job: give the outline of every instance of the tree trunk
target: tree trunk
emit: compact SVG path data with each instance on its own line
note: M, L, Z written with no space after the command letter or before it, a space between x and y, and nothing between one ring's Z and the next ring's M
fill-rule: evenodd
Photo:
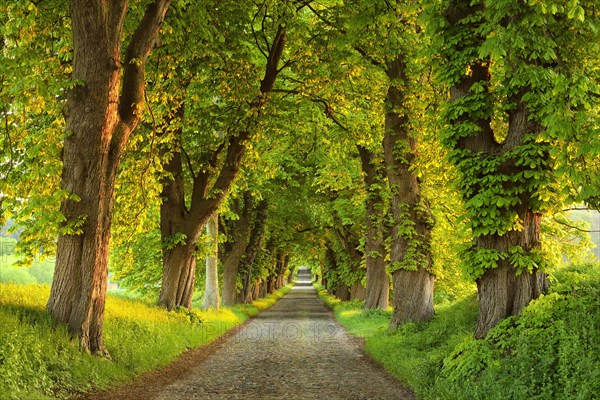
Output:
M433 298L434 277L432 273L431 234L434 224L428 201L421 198L419 181L413 169L417 151L417 140L409 134L409 120L404 109L404 94L397 85L406 84L405 65L399 56L395 61L390 63L386 72L390 80L386 101L384 149L387 177L391 191L391 208L394 220L390 261L393 272L394 288L394 309L391 328L395 328L399 324L410 321L419 322L431 319L434 315Z
M160 220L161 236L163 247L163 271L161 291L158 305L174 311L177 307L184 307L191 308L196 276L196 262L195 245L198 234L194 232L189 232L186 226L186 218L188 218L188 211L185 204L185 196L182 161L180 151L173 151L170 160L163 165L164 170L172 175L163 180L161 196L163 200L160 207Z
M366 257L367 262L366 279L365 298L364 309L386 309L389 305L389 284L390 279L386 271L385 263L382 257L377 257L377 259L369 261L372 258L368 255ZM365 246L366 252L368 254L367 246Z
M354 284L353 284L350 289L350 300L365 300L365 294L366 288L359 282Z
M236 304L237 300L237 278L242 258L245 254L248 245L251 228L250 220L251 216L252 200L248 191L244 195L244 203L237 222L233 230L230 234L234 237L234 241L229 252L226 256L223 263L223 276L222 299L224 305L229 306Z
M263 199L254 210L254 219L246 252L241 264L240 269L243 275L242 281L243 285L242 291L240 294L239 302L248 303L248 299L252 300L252 280L253 266L260 251L263 245L266 231L266 220L268 216L267 211L267 202Z
M395 329L400 325L407 322L424 322L429 320L434 317L433 298L432 294L435 278L435 276L424 269L421 268L415 271L405 270L400 269L393 273L394 295L393 305L394 311L390 326L391 329Z
M259 298L265 298L268 293L268 286L267 282L261 282L260 287Z
M193 178L190 208L185 214L183 230L171 233L181 233L186 237L184 246L187 248L194 247L201 231L210 217L221 205L238 173L246 150L246 145L252 135L256 119L261 113L263 107L268 101L278 75L281 71L279 64L284 49L286 38L286 32L284 26L279 26L276 34L270 47L264 76L260 83L260 93L256 100L250 103L250 107L254 112L248 121L233 135L214 151L212 157L208 164L203 166ZM191 271L180 271L193 264L189 263L181 265L167 265L164 257L163 286L158 304L169 306L177 303L176 294L182 288L176 288L177 283L182 281L173 281L178 275L190 275ZM238 263L233 258L229 264L224 264L225 273L223 285L223 305L229 305L235 304L236 296L236 278L233 273L237 274ZM226 147L227 151L217 177L213 176L221 151ZM245 247L238 256L243 255ZM176 261L175 257L170 259L170 261Z
M547 288L546 274L538 271L521 271L511 264L511 250L519 249L524 252L523 257L532 257L531 252L540 248L540 214L532 208L539 210L542 206L538 194L546 189L549 183L544 177L552 173L548 144L538 136L544 129L534 108L526 98L531 95L539 95L528 80L515 80L525 66L540 68L544 63L521 52L513 52L503 70L498 70L500 79L494 79L489 60L480 58L477 51L487 39L480 26L487 22L479 19L483 4L451 0L445 12L448 21L447 42L456 44L443 55L450 60L459 56L464 69L456 69L448 77L452 82L446 122L453 125L453 132L460 132L451 136L446 144L454 154L453 158L467 185L463 185L462 195L470 215L475 239L474 249L492 250L501 256L494 268L485 270L476 280L480 305L475 337L482 338L495 326L506 317L519 314L530 301L540 296ZM493 82L510 82L509 109L492 94L489 89ZM500 136L494 131L493 116L500 107L506 113L508 125ZM476 196L493 199L490 205L486 205L487 215L480 215L478 207L469 202ZM524 15L515 15L511 23L523 23ZM485 161L486 165L496 165L496 168L481 168L476 164ZM514 152L515 147L527 145L527 151ZM499 221L514 221L511 226L493 223ZM485 224L488 228L487 233L477 228ZM481 104L486 104L486 111L481 113ZM458 33L460 41L454 41ZM533 172L529 179L527 172Z
M212 248L206 256L206 281L204 297L202 306L205 310L211 308L217 310L220 306L220 301L218 279L218 236L218 213L214 213L209 220L207 224L207 234L212 240Z
M277 277L272 275L269 275L267 279L267 293L270 294L274 293L275 290L275 286Z
M195 245L191 245L181 245L169 250L165 250L163 254L163 281L161 289L161 293L158 305L164 307L168 310L173 310L179 307L191 308L193 295L195 286L196 266Z
M248 133L243 133L229 139L224 163L211 190L207 189L210 178L208 171L201 171L195 176L193 184L191 205L188 211L185 205L185 196L182 175L183 176L180 152L174 152L173 159L165 165L165 169L173 174L169 182L163 183L163 191L162 196L165 200L161 206L161 233L163 244L166 248L163 252L163 280L160 298L158 304L170 310L179 306L189 307L191 303L191 297L180 298L177 294L183 292L188 293L189 280L183 280L182 277L188 277L195 280L196 266L195 253L196 243L204 227L213 213L217 210L224 200L230 187L238 173L245 150L245 143L248 137ZM213 155L212 166L220 152L221 146ZM169 255L174 251L177 255ZM227 304L223 298L223 304Z
M277 270L277 274L275 278L275 290L281 289L284 285L283 280L284 282L284 277L290 260L289 255L285 253L281 253L278 259Z
M261 294L261 282L260 280L256 280L253 286L253 289L250 296L245 299L245 304L251 304L253 300L260 298Z
M121 2L119 6L96 1L71 0L71 8L73 40L73 82L78 82L69 94L64 112L68 135L64 141L61 187L79 199L72 198L62 201L61 209L66 221L65 231L58 237L55 273L47 308L57 322L66 324L71 335L79 338L81 350L108 357L103 336L103 324L108 268L110 230L114 200L114 185L124 146L140 120L135 110L143 101L145 62L153 46L170 1L157 0L150 5L131 39L125 58L122 81L120 68L122 32L128 1ZM140 62L132 63L133 58Z
M548 284L546 274L537 270L532 273L522 272L519 276L508 260L500 260L498 268L487 270L477 281L479 304L479 311L475 337L482 338L486 336L490 329L507 317L520 314L524 307L528 305L530 301L537 298L547 290ZM540 225L541 215L526 210L521 218L523 227L522 231L510 231L502 236L483 236L476 238L477 244L485 248L491 248L500 252L507 252L511 246L521 246L526 252L540 247Z
M349 255L348 266L350 271L349 278L343 284L347 287L340 292L349 300L353 300L352 293L353 293L352 288L359 284L362 279L362 272L360 268L364 254L358 249L359 245L359 239L352 234L342 223L340 218L334 213L334 231L345 252ZM333 258L335 259L336 255L334 250L331 249ZM340 267L336 259L335 263L336 269ZM349 293L345 293L346 289Z
M339 299L343 301L349 301L351 297L350 289L347 285L343 283L339 283L335 291L335 296Z
M366 213L365 253L366 273L366 281L364 309L387 309L389 302L389 278L386 271L385 260L386 252L384 242L383 201L380 186L383 182L385 170L383 165L374 160L374 155L364 147L357 145L360 154L365 186L367 190Z

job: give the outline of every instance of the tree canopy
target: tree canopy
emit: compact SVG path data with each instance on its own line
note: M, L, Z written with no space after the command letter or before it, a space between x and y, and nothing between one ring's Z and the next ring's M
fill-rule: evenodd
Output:
M309 266L329 291L346 300L364 300L367 310L393 305L392 327L433 318L433 303L458 298L477 289L481 306L476 336L482 337L501 320L520 311L547 289L547 273L576 258L591 257L590 224L570 220L565 209L600 207L600 12L594 0L548 1L449 0L362 2L272 0L256 1L20 1L0 0L0 225L10 222L19 234L16 250L25 265L41 254L58 258L48 311L82 340L82 349L106 355L102 339L102 320L108 270L126 287L170 310L197 305L204 293L222 291L224 304L244 303L281 287L299 265ZM196 268L207 256L213 259L212 269ZM214 272L219 265L218 279L204 280Z

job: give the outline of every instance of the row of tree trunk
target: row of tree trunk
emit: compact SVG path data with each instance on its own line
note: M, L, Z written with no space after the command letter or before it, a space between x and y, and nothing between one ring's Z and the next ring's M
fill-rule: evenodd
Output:
M405 58L403 54L381 65L390 81L385 103L384 162L377 160L374 154L364 147L358 147L367 194L365 248L366 280L365 309L384 308L388 307L389 279L386 272L384 237L389 234L385 228L381 195L381 183L386 176L391 194L390 210L392 219L390 259L389 266L392 272L394 309L391 324L392 329L406 322L420 322L429 320L434 316L433 295L435 278L431 248L431 234L434 223L428 200L422 197L419 180L414 170L417 153L417 139L410 132L410 112L405 105L406 89L411 85L406 73ZM477 280L480 309L475 337L485 337L491 329L507 316L518 315L527 304L545 291L547 287L546 275L538 270L521 272L507 259L501 259L497 268L486 270ZM477 133L458 140L453 150L467 151L477 160L499 156L524 143L528 135L535 135L542 131L541 125L535 122L523 99L526 88L514 96L516 107L509 112L508 138L502 142L497 142L492 126L491 116L472 116L467 113L450 122L455 125L467 123L477 127ZM478 248L489 249L505 254L512 248L518 247L529 253L540 248L540 213L534 210L530 200L536 196L532 189L523 186L520 202L506 211L517 216L521 227L502 234L476 235L474 242ZM471 72L458 78L450 91L451 102L464 101L471 93L472 87L488 87L490 77L489 62L474 58L467 68ZM470 6L459 0L452 2L446 13L450 23L458 26L479 10L476 6ZM516 167L518 160L508 158L500 167L501 173L517 175L523 171L523 167ZM335 253L327 248L324 283L330 284L327 274L332 275L331 268L336 268ZM342 284L335 288L335 294L343 300L350 299L350 288ZM468 201L484 189L476 185L464 201ZM544 153L540 150L539 166L547 165ZM357 250L345 246L351 257Z
M391 236L389 263L392 274L394 291L392 329L405 322L420 322L430 320L434 314L433 302L434 276L431 249L431 233L434 223L428 200L421 197L420 183L414 169L417 152L417 140L410 132L409 113L404 109L405 93L403 89L408 84L403 57L399 56L382 66L390 82L385 101L385 130L383 144L383 159L378 159L377 154L363 146L357 146L362 168L365 187L367 192L365 246L364 255L359 252L357 243L351 243L339 220L334 219L334 230L341 244L357 269L364 258L366 268L366 287L363 292L356 284L349 286L340 282L335 289L336 296L343 300L365 298L364 309L386 309L389 305L390 279L386 270L388 266L385 260L388 252L385 245L386 237ZM392 220L391 229L386 225L386 209L383 199L383 188L387 182L391 195L389 211ZM328 271L336 266L335 253L331 249L327 249Z
M170 4L170 0L155 0L150 3L132 36L126 39L123 33L129 1L109 2L103 1L71 0L73 42L73 82L78 83L70 90L64 113L68 135L64 141L61 187L71 195L60 206L66 220L58 239L55 275L47 308L56 321L66 324L71 334L79 339L83 351L108 356L104 341L103 328L111 226L116 178L124 148L139 123L144 101L145 83L144 74L147 57L158 42L158 33ZM165 172L170 174L163 182L160 229L163 243L163 280L158 304L170 310L181 306L191 307L196 275L196 243L202 230L223 201L239 170L249 140L281 70L279 65L286 39L285 27L281 25L269 46L264 75L257 98L249 104L252 116L239 125L214 152L207 165L194 175L190 203L186 202L182 156L183 149L176 146L163 150ZM172 104L177 118L185 118L184 104ZM121 45L129 43L123 60L121 53Z
M223 268L223 305L232 305L240 303L250 303L256 297L254 287L259 286L263 283L254 279L253 266L260 252L263 248L266 231L266 223L268 215L268 204L266 200L255 201L248 190L242 197L233 202L232 209L238 216L238 220L231 220L223 223L224 228L227 232L228 240L223 245L223 250L221 260ZM238 281L243 285L238 292Z

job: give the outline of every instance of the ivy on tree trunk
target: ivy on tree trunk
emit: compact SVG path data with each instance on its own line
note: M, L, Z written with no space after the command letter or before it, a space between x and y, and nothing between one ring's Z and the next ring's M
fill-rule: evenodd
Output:
M544 192L552 181L548 143L540 138L544 129L539 112L541 105L535 102L549 86L537 73L556 67L556 61L539 59L536 40L545 41L546 29L529 25L527 20L536 9L515 4L504 11L510 14L506 19L483 3L453 0L443 14L448 24L438 32L440 38L448 43L439 47L444 63L444 75L450 86L450 100L444 115L449 125L443 134L443 142L450 151L449 157L461 173L460 189L469 215L474 242L463 254L467 273L477 281L480 308L475 337L482 338L503 319L520 313L529 302L543 294L547 286L540 249L540 229ZM487 30L505 34L520 35L526 29L530 43L521 49L511 48L512 43L495 43L494 52L490 53ZM504 117L498 117L496 110L504 112ZM492 58L497 58L492 69Z
M385 122L385 130L383 143L387 176L391 192L391 209L394 222L392 229L392 240L390 256L390 265L394 288L393 305L394 309L390 327L394 329L405 322L421 322L429 320L434 317L433 292L435 277L432 272L431 233L434 223L428 200L422 197L420 190L420 183L413 168L417 154L417 139L409 133L409 119L405 103L405 95L403 91L408 83L404 56L400 55L386 66L386 73L390 82L386 97Z
M360 155L365 185L367 190L366 211L365 253L366 275L365 302L364 309L386 309L389 305L389 279L386 270L385 256L387 252L385 248L384 237L384 206L381 192L385 177L385 171L383 163L378 163L374 158L374 154L363 146L357 146Z

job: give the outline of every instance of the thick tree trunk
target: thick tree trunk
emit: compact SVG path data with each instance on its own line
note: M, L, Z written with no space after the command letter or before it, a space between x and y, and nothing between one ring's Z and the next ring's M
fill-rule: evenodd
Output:
M230 250L223 260L223 278L222 297L223 305L230 306L236 304L237 300L237 277L242 259L245 254L248 245L251 228L250 220L251 216L251 198L249 193L244 195L244 205L236 225L233 232L229 232L235 238Z
M69 94L65 111L66 129L69 134L64 142L61 187L79 198L64 200L60 206L70 232L61 234L58 238L56 268L47 309L57 322L66 324L72 336L78 337L82 351L108 356L103 337L103 324L108 268L109 244L115 180L124 146L140 120L135 110L143 101L144 79L144 66L168 7L169 1L157 1L150 4L129 45L124 62L125 67L122 82L120 69L122 32L128 1L121 2L119 6L96 1L71 0L73 42L73 82L78 82ZM138 59L139 63L131 63L131 59Z
M538 271L517 273L514 267L506 260L500 260L498 268L488 270L477 281L479 304L479 312L477 325L475 333L475 338L482 338L486 336L490 329L507 317L520 314L524 307L528 305L530 301L537 298L547 290L548 284L546 274ZM541 215L528 210L523 213L522 220L523 229L519 231L510 231L502 236L483 236L476 239L477 245L503 252L507 252L511 246L521 246L526 252L540 247L540 225Z
M224 264L223 265L223 278L222 295L223 305L228 306L235 305L237 296L237 279L239 264L244 252L239 246L235 246L233 251L228 255Z
M432 294L434 285L435 276L421 268L415 271L404 270L400 269L393 273L394 297L393 303L394 311L390 325L390 329L395 329L400 325L407 322L424 322L429 320L434 317L433 298Z
M253 285L252 292L251 292L249 297L246 297L245 301L245 304L251 304L253 300L260 298L261 292L261 286L262 284L260 280L256 280L254 284Z
M402 59L400 57L388 65L387 73L391 83L386 98L384 149L387 176L391 192L391 208L394 220L392 246L390 256L390 263L393 270L394 290L394 309L391 328L395 328L398 324L410 321L419 322L431 319L434 315L433 298L434 277L432 273L431 232L433 228L433 218L427 200L421 198L419 181L413 169L417 151L417 140L409 134L408 116L400 111L404 108L404 94L397 85L407 82Z
M260 287L259 298L265 298L268 293L268 287L267 282L261 282Z
M267 293L270 294L274 293L276 289L275 288L277 277L272 275L269 275L267 279Z
M365 186L367 190L366 211L365 261L366 265L366 281L364 309L387 309L389 302L389 278L386 271L385 258L386 252L384 242L383 201L380 186L385 180L384 165L374 160L374 155L364 147L357 145L360 154Z
M191 308L193 294L195 285L196 267L195 243L197 239L197 233L189 232L186 226L186 220L188 213L185 203L185 197L181 152L175 151L168 162L164 164L164 169L172 175L162 182L163 186L161 194L163 201L160 208L160 224L163 247L163 273L160 297L158 303L161 306L171 310L181 307ZM176 235L184 235L184 239L179 239Z
M114 171L108 179L101 179L87 168L102 170L94 160L94 149L99 148L88 143L84 146L72 145L78 138L70 137L70 145L65 145L63 180L63 187L81 198L80 202L64 201L60 209L69 221L74 221L79 216L85 216L85 222L81 228L81 233L77 235L60 235L58 241L56 267L50 296L47 307L56 321L66 324L71 335L80 339L80 346L83 351L103 356L108 356L103 337L103 324L108 268L108 256L111 218L113 204L112 191L114 187ZM78 170L90 177L82 181L72 174ZM74 149L86 149L74 157Z
M378 257L374 260L370 260L371 257L367 254L366 258L367 262L366 281L364 309L386 309L389 305L389 277L386 271L385 263L382 257Z
M181 245L169 250L164 250L163 255L163 281L158 305L164 307L169 310L173 310L179 307L191 308L193 295L195 286L196 268L196 264L195 245Z
M506 258L498 260L495 268L486 270L477 280L479 303L479 312L475 338L483 338L495 326L506 317L519 314L530 301L540 296L547 288L546 274L538 271L521 271L510 263L510 250L520 248L524 253L524 257L540 247L540 223L541 215L532 209L532 204L539 203L538 191L546 189L542 176L552 170L547 146L538 136L544 129L539 119L526 98L534 92L526 80L515 83L514 77L519 75L524 64L540 66L539 60L515 53L501 75L503 80L512 82L509 100L512 106L507 111L508 128L500 135L495 134L493 120L494 111L499 105L488 91L493 78L489 60L479 58L477 50L488 38L481 31L482 22L477 15L485 5L461 1L451 1L445 13L453 37L458 31L461 39L454 49L448 49L447 57L459 56L466 69L454 71L450 93L451 106L462 109L460 113L451 112L447 120L460 135L450 149L463 154L457 168L464 174L465 181L472 182L462 193L468 209L470 200L477 196L486 197L499 196L499 203L492 205L499 221L513 220L516 215L519 221L507 231L503 226L493 226L493 234L481 234L475 236L475 247L494 250ZM517 147L525 144L538 147L523 153L509 154ZM489 166L497 162L497 168L473 168L484 159ZM493 190L482 182L501 182L506 193L499 192L498 183L492 184ZM533 180L526 179L529 168L535 169ZM486 101L486 112L481 112L480 105ZM524 16L514 15L515 22ZM483 221L479 220L472 221L475 226ZM500 205L500 200L504 200L505 205ZM518 204L510 207L507 203Z
M281 253L278 259L277 270L277 274L275 278L275 290L281 289L284 285L284 277L288 267L290 258L288 254L284 253Z
M212 247L209 254L206 255L206 279L205 290L202 307L205 309L219 309L220 305L220 300L218 280L218 213L214 213L209 220L207 224L207 234L212 240Z

